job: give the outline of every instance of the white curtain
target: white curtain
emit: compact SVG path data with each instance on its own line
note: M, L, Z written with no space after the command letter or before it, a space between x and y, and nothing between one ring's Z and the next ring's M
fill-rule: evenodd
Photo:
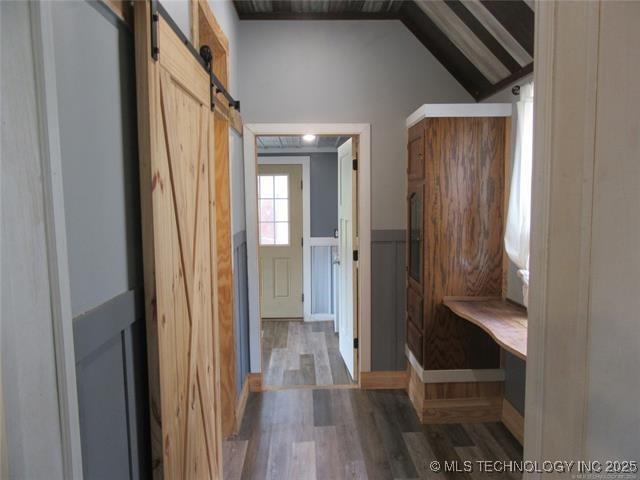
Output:
M523 294L525 307L528 303L530 224L531 202L532 162L533 130L533 83L521 86L520 93L520 99L516 105L516 121L517 127L513 168L512 172L505 239L505 249L510 259L518 268L518 274L523 282Z

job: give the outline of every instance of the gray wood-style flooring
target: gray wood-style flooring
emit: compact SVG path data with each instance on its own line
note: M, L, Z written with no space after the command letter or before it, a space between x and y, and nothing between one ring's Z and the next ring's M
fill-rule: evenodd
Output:
M237 435L223 443L224 479L296 479L344 479L348 478L373 479L520 479L519 473L480 473L476 460L506 461L522 459L522 448L501 423L435 425L425 426L420 424L404 391L390 390L367 391L355 389L293 389L250 394L241 428ZM473 472L434 473L428 466L433 461L457 461L460 470L464 470L464 460L472 462Z
M332 321L304 322L300 320L262 320L262 346L263 384L269 386L324 385L339 385L352 384L353 382L339 352L338 336L334 331Z

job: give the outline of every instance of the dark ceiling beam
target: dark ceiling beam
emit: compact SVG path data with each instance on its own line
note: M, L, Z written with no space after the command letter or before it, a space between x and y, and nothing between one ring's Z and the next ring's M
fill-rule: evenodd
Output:
M522 68L518 71L513 73L508 77L493 85L480 93L476 98L477 101L481 101L499 92L511 84L514 83L521 78L532 73L533 71L533 62L528 65Z
M454 15L458 16L511 73L508 77L492 85L477 68L434 23L414 1L405 0L387 1L378 12L362 12L364 1L332 0L328 2L328 11L312 11L302 12L303 4L299 1L289 1L283 0L270 2L271 12L256 12L253 3L235 0L234 4L241 20L400 20L462 86L478 101L490 96L533 71L533 63L521 68L517 62L470 11L458 0L444 0ZM533 56L533 33L534 23L533 12L523 0L480 0L489 11L529 53Z
M491 87L491 84L482 74L451 41L413 1L403 2L399 12L403 23L469 93L475 98L483 91Z
M466 7L462 3L460 0L445 0L446 5L457 15L478 38L512 74L519 71L522 67L507 51L500 43Z
M481 2L489 11L525 49L533 58L534 46L534 13L528 5L522 0L481 0Z

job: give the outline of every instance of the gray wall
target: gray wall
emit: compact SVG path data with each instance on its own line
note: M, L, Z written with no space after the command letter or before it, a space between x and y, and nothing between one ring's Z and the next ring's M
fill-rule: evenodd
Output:
M53 6L55 58L59 108L63 180L76 360L84 478L145 478L149 472L149 447L145 335L143 307L135 89L133 33L100 3L64 2Z
M353 122L370 123L372 128L372 229L404 229L406 215L397 215L405 209L406 176L405 169L406 135L405 121L407 116L423 103L473 101L470 96L414 36L398 21L241 21L240 26L239 47L239 93L242 103L243 120L248 123L259 122Z
M290 22L242 21L240 25L239 74L239 88L245 122L354 122L371 124L372 184L372 230L397 230L405 229L406 155L406 117L423 103L472 102L472 98L414 36L399 21L318 21ZM372 300L378 295L390 295L389 302L372 304L372 366L377 370L403 368L404 328L404 308L397 302L404 301L404 281L396 274L398 247L376 246L375 241L372 245ZM392 266L395 274L389 275L385 268Z
M338 229L338 186L337 153L327 153L305 152L301 151L300 153L260 153L259 157L283 156L310 156L310 226L312 237L333 237L334 229Z
M43 479L60 480L64 479L54 346L45 222L43 178L40 153L36 75L29 12L31 4L27 2L0 2L0 43L2 62L0 87L2 128L1 133L0 191L1 219L0 246L1 268L0 334L1 374L5 429L0 434L6 442L10 479Z
M58 94L66 223L67 227L72 306L74 316L97 306L141 282L139 230L139 214L135 96L135 81L133 59L133 35L123 25L118 26L86 2L60 2L53 7L55 53Z

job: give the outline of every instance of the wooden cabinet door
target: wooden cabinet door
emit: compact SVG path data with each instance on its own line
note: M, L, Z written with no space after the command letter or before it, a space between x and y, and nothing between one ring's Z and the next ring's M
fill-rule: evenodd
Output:
M135 6L135 23L140 139L145 289L147 314L154 477L172 479L221 479L221 455L219 369L217 363L217 310L216 281L213 269L216 249L212 226L215 221L213 167L213 128L209 75L161 15L156 22L159 57L155 62L151 57L151 24L148 2L137 2Z

